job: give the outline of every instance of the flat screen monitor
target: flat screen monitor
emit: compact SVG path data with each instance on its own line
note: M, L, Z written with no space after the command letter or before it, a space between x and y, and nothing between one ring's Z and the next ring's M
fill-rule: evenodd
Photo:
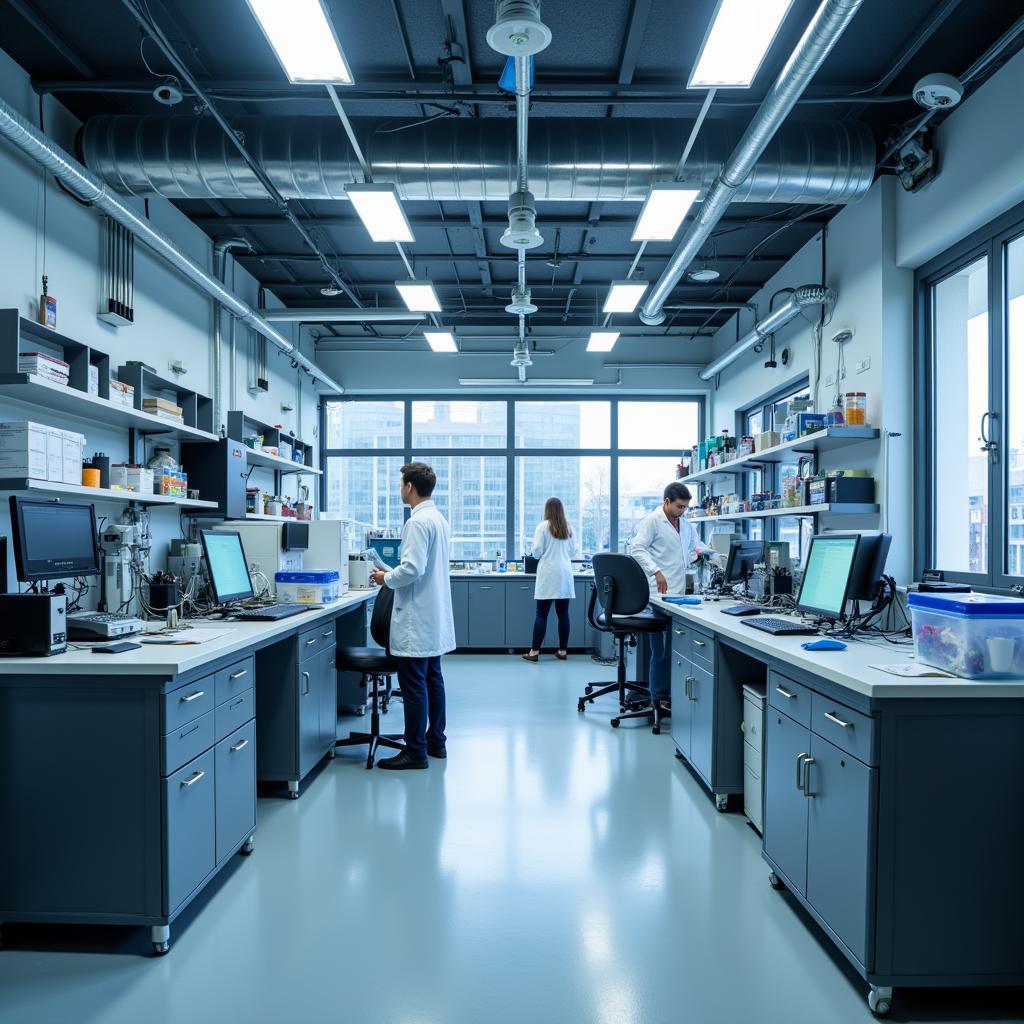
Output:
M230 531L217 531L201 530L200 536L216 603L223 604L253 598L254 592L239 533Z
M860 536L854 535L820 535L813 537L809 549L797 602L797 610L833 619L841 619L848 595L851 575L856 557Z
M888 553L892 542L892 535L885 533L861 535L851 575L848 600L871 601L876 597L878 582L883 576Z
M26 582L99 575L100 565L96 515L94 504L37 500L10 496L12 536L18 581Z
M744 582L753 574L754 568L764 558L764 541L735 540L731 542L725 571L726 582L731 584Z

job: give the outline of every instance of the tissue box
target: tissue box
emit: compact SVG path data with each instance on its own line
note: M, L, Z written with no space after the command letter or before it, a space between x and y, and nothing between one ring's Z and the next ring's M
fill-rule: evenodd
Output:
M43 480L47 480L47 427L41 424L25 421L0 422L0 476L11 477L23 477Z
M47 433L47 473L46 477L47 481L63 482L63 455L64 433L62 429L48 426L46 429ZM78 482L80 483L80 474Z
M152 495L154 488L154 475L153 470L140 467L134 467L124 464L116 464L111 467L111 484L125 489L129 489L141 495Z
M130 408L134 408L134 386L129 384L123 383L115 378L111 378L110 383L110 402Z
M62 479L64 483L81 484L82 480L82 467L85 438L83 434L71 431L62 431Z

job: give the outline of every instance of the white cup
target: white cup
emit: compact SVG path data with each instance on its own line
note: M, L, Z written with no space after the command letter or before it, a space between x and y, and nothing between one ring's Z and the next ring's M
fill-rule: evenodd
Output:
M986 639L990 672L1009 673L1013 666L1017 639L1012 637L991 636Z

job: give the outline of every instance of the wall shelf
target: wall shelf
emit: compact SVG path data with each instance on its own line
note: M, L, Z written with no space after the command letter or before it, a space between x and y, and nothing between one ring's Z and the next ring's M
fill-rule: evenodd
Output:
M181 408L185 426L214 436L215 425L213 421L213 400L181 385L178 381L166 379L146 367L137 364L129 365L119 366L117 373L119 381L134 387L134 401L136 410L143 412L145 398L150 397L168 398Z
M801 455L825 452L876 439L881 435L879 429L870 427L845 427L829 427L814 434L804 436L733 460L727 463L697 472L682 478L683 483L703 481L717 476L734 474L745 469L756 469L758 464L796 462Z
M284 474L292 474L305 473L321 475L322 470L268 453L246 447L246 455L248 464L268 468Z
M727 522L785 516L816 516L820 514L851 515L870 515L879 513L879 504L831 503L833 504L808 505L766 510L724 514L711 516L693 516L689 521L695 525L713 522Z
M173 506L184 509L217 509L217 503L213 502L153 494L145 495L130 491L105 488L97 488L58 482L23 478L0 478L0 492L8 493L12 492L43 496L84 498L94 501L111 501L152 506Z
M320 471L313 467L313 447L279 428L261 421L241 411L236 410L227 412L227 429L229 437L244 443L246 437L255 434L263 435L265 445L278 448L282 440L303 454L300 461L278 456L246 447L249 464L261 466L283 473L310 473L319 475Z
M246 520L278 522L308 522L311 520L303 519L299 519L294 516L289 516L265 514L246 512L245 516Z

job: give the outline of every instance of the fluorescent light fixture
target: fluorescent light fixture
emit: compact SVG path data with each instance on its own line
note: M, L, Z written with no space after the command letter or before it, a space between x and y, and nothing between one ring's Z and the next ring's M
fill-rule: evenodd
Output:
M648 287L648 282L637 282L626 280L612 281L602 312L609 313L633 313Z
M699 190L688 188L684 184L675 182L665 182L652 185L637 220L632 236L632 241L672 241L687 213L699 194Z
M409 310L427 312L441 312L442 308L431 281L408 279L395 282L396 287Z
M689 89L708 88L746 88L751 85L794 0L720 0L687 84Z
M345 185L345 190L355 209L374 242L414 242L415 238L400 202L396 188L391 184L381 184L366 183Z
M613 348L621 332L595 331L590 334L586 350L589 352L610 352Z
M593 379L545 378L536 378L525 381L507 378L459 378L458 382L460 386L475 387L498 387L505 388L509 387L538 386L564 387L591 386L595 383Z
M424 332L424 336L433 352L454 353L458 351L456 343L453 334L449 332Z
M324 6L321 0L246 0L290 81L294 83L327 83L353 85L353 77Z

